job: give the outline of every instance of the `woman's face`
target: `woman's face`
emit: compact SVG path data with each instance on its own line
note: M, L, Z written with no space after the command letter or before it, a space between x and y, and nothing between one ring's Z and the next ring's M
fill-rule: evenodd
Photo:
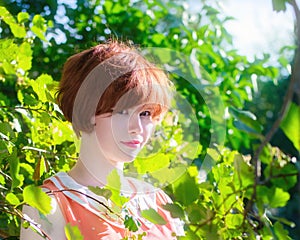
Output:
M130 162L134 159L149 139L153 131L155 124L152 118L152 114L153 110L144 106L135 107L117 112L102 114L95 117L95 129L99 145L104 157L114 165L121 162Z

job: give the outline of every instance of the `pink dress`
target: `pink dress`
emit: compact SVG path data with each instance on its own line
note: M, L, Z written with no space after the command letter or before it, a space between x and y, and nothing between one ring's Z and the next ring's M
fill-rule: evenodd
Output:
M135 179L127 178L129 184L132 189L130 200L125 204L126 214L131 216L141 224L137 232L132 232L125 228L123 220L119 217L109 212L105 206L98 203L101 202L113 209L113 204L104 198L93 193L88 188L77 183L66 173L61 172L56 175L46 180L42 187L50 190L56 198L66 222L71 224L72 226L77 225L85 240L94 240L98 239L109 240L117 240L129 237L136 236L145 232L146 236L141 239L150 240L155 239L159 240L176 239L176 236L184 235L182 224L179 219L172 218L169 212L163 209L162 204L171 203L170 198L162 191L150 186ZM163 225L154 224L141 216L140 211L153 208L166 220L167 224ZM143 194L137 192L142 188Z

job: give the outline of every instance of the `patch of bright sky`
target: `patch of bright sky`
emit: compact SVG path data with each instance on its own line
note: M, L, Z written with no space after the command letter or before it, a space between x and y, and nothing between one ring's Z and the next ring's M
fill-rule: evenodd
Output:
M259 57L264 53L268 53L277 55L282 46L294 44L294 14L290 5L285 12L277 12L273 11L272 0L262 0L258 1L244 0L224 0L223 5L224 11L226 15L232 16L237 20L230 21L225 25L226 29L233 35L233 45L238 50L241 55L245 55L251 59L255 55Z
M233 45L234 49L237 49L239 54L247 56L250 61L254 59L255 56L262 57L263 53L269 53L276 58L281 47L294 44L294 14L291 7L287 3L288 9L284 12L277 12L273 11L272 0L218 0L223 9L222 15L227 16L231 16L235 18L234 20L228 21L225 25L226 30L233 36ZM188 0L190 11L195 12L199 11L201 8L200 4L193 0Z

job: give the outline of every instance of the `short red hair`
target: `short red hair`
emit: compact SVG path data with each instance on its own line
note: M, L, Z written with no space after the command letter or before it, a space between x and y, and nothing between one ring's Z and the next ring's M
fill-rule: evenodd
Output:
M158 116L167 109L170 103L170 82L164 71L156 67L139 54L137 52L135 48L124 43L113 41L107 43L98 45L92 48L76 54L70 57L65 63L57 95L58 104L66 119L72 123L75 132L79 135L80 131L90 132L94 129L90 121L93 116L128 108L142 104L150 104L154 110L154 116Z

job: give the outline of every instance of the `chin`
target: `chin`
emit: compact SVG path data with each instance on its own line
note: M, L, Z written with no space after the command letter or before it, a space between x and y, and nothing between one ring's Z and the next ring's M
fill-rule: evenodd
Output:
M137 155L131 155L123 153L123 154L120 155L113 158L113 157L110 159L114 159L114 162L123 163L128 163L134 161L134 159L135 159Z
M136 154L135 156L127 156L127 157L122 159L122 162L127 163L134 161L135 157L136 159Z

